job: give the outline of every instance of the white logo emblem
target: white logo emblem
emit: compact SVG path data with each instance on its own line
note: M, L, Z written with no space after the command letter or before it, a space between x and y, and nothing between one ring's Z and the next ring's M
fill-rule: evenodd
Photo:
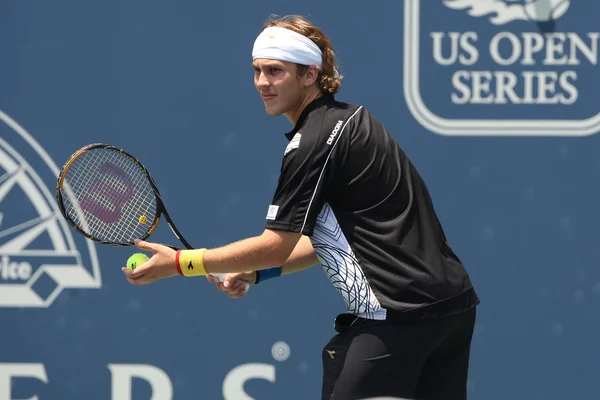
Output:
M584 28L598 29L593 17L586 18L585 2L572 3L568 0L445 0L441 3L416 0L405 0L404 70L404 93L409 109L418 122L430 131L445 135L571 136L590 135L600 131L600 114L597 108L598 52L599 33ZM555 31L557 18L565 31Z
M444 3L447 7L458 10L464 9L468 10L468 14L475 17L491 15L489 21L496 25L500 25L517 20L545 21L556 20L565 14L570 4L570 0L526 0L521 5L519 0L445 0Z
M277 215L279 206L275 205L270 205L268 209L268 212L266 218L268 220L275 220Z
M299 147L300 142L301 138L301 134L299 132L297 133L296 133L292 139L288 144L286 147L284 154L285 155L289 153L291 151Z
M15 121L0 110L0 307L49 307L63 290L69 288L101 288L99 265L94 244L80 235L74 235L57 208L53 190L59 171L58 167L36 140Z
M327 141L327 144L330 145L332 144L339 131L342 126L343 122L342 120L338 120L336 124Z

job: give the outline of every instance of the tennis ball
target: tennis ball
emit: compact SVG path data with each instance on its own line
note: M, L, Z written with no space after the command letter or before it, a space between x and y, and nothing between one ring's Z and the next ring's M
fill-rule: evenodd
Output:
M142 253L136 253L129 257L127 261L127 268L131 270L133 270L136 268L149 260L149 258L146 254Z
M144 215L143 215L139 217L139 223L142 224L146 224L147 222L147 217Z

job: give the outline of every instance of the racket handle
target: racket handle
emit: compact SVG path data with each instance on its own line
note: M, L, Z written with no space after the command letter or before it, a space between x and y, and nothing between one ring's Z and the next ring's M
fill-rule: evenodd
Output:
M222 273L210 273L210 275L214 276L218 278L219 278L220 282L224 282L225 276L228 274ZM246 292L248 291L250 286L248 282L244 282L244 285ZM238 281L239 283L239 280Z

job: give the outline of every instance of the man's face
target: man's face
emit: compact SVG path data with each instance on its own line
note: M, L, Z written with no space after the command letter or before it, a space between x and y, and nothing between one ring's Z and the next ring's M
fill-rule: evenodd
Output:
M293 63L282 61L267 59L257 59L253 61L254 75L254 83L265 104L266 112L270 115L275 116L285 114L293 114L300 105L305 91L304 79L297 76L297 66Z

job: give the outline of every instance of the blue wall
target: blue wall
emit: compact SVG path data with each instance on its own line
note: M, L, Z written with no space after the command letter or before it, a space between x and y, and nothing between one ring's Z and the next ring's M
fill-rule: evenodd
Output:
M598 239L600 193L599 127L598 1L564 1L554 10L555 24L544 22L543 6L557 1L513 2L510 12L503 2L474 1L472 10L455 8L459 1L338 1L316 2L107 0L99 2L22 0L2 3L0 19L0 399L117 399L169 399L270 399L304 400L320 398L321 349L333 334L333 319L344 305L319 267L255 287L243 300L230 300L202 279L173 279L142 287L131 287L119 269L132 250L90 244L64 225L53 201L56 170L76 148L93 141L119 145L142 159L157 181L171 214L183 234L196 246L218 246L262 232L278 173L289 121L267 116L253 86L250 54L254 39L269 14L302 14L324 29L332 38L345 77L339 99L364 104L395 135L428 183L448 238L469 270L482 301L473 346L469 391L471 399L593 399L599 395L600 269ZM462 33L463 59L443 66L436 63L434 37L441 38L442 59L450 58L450 32ZM165 224L152 240L176 243ZM514 78L514 96L496 85L508 86ZM543 44L540 31L554 31ZM502 65L519 46L523 52ZM193 346L186 345L181 337L195 337ZM496 36L498 52L489 49ZM529 63L526 49L535 50Z

